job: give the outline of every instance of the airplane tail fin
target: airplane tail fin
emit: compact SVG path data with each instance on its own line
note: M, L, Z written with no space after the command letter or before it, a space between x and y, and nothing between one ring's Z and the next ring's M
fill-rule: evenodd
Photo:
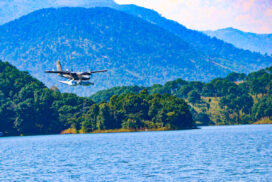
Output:
M57 62L57 71L62 71L62 69L59 59ZM62 74L57 74L60 75Z
M57 61L57 71L62 71L62 68L60 62L61 61Z

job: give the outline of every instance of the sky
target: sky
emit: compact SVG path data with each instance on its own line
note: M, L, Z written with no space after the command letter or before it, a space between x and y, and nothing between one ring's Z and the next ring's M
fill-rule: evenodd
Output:
M169 19L174 20L184 25L188 28L198 30L214 30L222 28L231 27L239 29L243 31L249 32L260 33L272 33L272 0L115 0L116 3L121 4L134 4L151 9L153 9L158 12L163 16Z

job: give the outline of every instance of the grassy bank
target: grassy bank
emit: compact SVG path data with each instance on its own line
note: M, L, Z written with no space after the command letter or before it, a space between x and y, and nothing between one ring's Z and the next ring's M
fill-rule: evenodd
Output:
M101 130L97 130L90 132L84 132L81 130L77 131L76 129L72 128L67 129L62 131L60 134L77 134L82 133L80 134L89 133L113 133L130 132L136 132L153 131L166 131L171 130L165 127L162 128L158 128L150 129L145 128L137 129L122 129L124 128L119 129L115 129Z
M254 124L272 124L272 120L268 117L264 117L266 118L263 118L259 120L258 121L253 123Z

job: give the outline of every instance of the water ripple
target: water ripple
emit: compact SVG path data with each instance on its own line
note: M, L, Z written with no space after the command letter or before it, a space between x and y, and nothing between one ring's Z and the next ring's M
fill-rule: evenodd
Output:
M272 181L272 125L247 126L233 126L205 127L200 130L172 131L160 132L117 133L113 134L58 135L22 137L4 137L0 138L0 181Z

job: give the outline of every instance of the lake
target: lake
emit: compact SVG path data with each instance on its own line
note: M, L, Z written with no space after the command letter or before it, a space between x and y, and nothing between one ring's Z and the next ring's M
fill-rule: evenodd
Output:
M216 126L204 127L198 130L123 133L97 134L59 135L16 137L0 137L0 181L272 181L272 125L241 125L239 126Z

